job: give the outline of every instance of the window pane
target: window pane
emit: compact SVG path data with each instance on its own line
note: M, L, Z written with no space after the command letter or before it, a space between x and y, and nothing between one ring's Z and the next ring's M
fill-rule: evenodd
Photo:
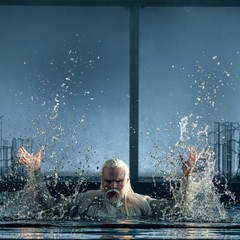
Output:
M15 137L14 148L23 144L28 145L31 150L31 143L25 139L33 140L33 150L36 151L41 145L45 145L46 156L43 166L45 170L56 169L60 171L85 171L96 173L104 160L115 157L121 158L128 161L129 99L128 95L129 87L129 14L126 8L104 7L23 7L0 6L0 53L1 79L0 98L1 104L0 113L3 117L3 138L10 148ZM10 159L9 153L6 158Z
M179 122L187 124L184 141L185 146L196 144L200 150L207 140L205 134L206 126L209 126L208 133L212 131L215 122L240 122L240 115L238 109L239 101L240 81L239 74L240 50L239 46L240 36L238 25L240 18L240 8L188 7L167 7L165 8L145 8L141 10L140 21L140 139L139 169L140 176L163 175L164 170L168 175L171 164L167 165L167 157L172 158L172 163L179 166L178 172L180 173L180 164L178 160L178 154L181 148L177 149L175 144L179 142L181 132Z

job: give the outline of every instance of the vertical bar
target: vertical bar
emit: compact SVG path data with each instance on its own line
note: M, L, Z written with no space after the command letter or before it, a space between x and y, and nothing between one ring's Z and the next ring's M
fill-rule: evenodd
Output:
M220 139L221 135L220 130L221 132L220 128L220 124L218 121L217 126L218 136L218 140L217 144L219 145L217 145L218 151L217 149L218 154L217 155L217 159L218 169L217 169L219 172L220 174L222 169L221 156L221 141Z
M216 157L216 163L215 168L217 172L218 170L219 174L221 170L220 153L221 150L220 149L221 144L220 139L220 123L218 122L214 122L214 153Z
M134 6L135 7L130 7L130 145L129 154L130 162L129 160L130 166L130 177L133 182L138 182L138 131L139 125L138 127L139 105L139 8Z
M3 173L2 175L3 171L2 173L3 167L3 146L2 131L2 126L3 116L0 116L0 122L1 120L0 127L0 174L2 177Z
M233 147L233 125L231 121L230 125L230 129L229 130L230 134L229 145L229 182L233 181L232 180L232 176L233 178L232 174L233 158L233 153L232 155Z

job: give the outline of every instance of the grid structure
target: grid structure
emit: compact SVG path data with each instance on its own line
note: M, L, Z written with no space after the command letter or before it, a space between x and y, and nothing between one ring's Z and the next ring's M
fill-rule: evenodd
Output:
M9 141L3 140L2 136L3 128L2 124L3 120L3 116L1 116L0 119L1 120L0 125L0 178L2 179L12 177L18 177L25 176L26 174L26 170L24 166L19 162L18 153L18 149L23 146L30 152L34 151L33 150L33 144L34 144L33 140L29 139L13 138L12 143L11 145Z
M231 180L235 177L240 176L240 168L239 170L240 164L240 125L239 123L229 122L215 122L214 125L214 149L216 161L216 168L219 173L224 175L227 179L229 181L233 181Z

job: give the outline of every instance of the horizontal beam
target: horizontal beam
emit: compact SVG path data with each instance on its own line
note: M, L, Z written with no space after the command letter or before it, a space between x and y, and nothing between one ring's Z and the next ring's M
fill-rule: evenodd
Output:
M0 0L0 5L11 6L9 5L18 6L111 6L142 7L147 7L170 6L203 6L201 7L208 6L214 6L225 7L223 6L229 7L240 6L240 0Z

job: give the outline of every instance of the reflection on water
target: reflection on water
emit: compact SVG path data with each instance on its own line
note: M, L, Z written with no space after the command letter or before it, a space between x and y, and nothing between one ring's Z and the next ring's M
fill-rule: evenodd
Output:
M44 221L38 221L32 222L21 220L23 221L9 222L0 222L0 239L11 239L15 238L24 239L137 239L141 238L146 239L240 239L240 223L235 222L223 223L184 223L160 222L151 220L139 219L137 220L124 220L120 221L116 220L111 222L108 220L99 222L79 221L66 221L62 222Z

